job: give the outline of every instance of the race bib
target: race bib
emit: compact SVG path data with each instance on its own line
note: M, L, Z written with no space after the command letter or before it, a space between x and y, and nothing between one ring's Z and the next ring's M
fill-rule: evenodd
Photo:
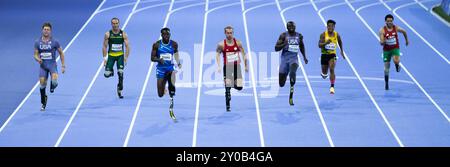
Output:
M172 54L168 53L162 53L160 54L160 58L161 58L166 61L171 61L172 59Z
M293 52L299 52L299 45L289 45L288 50L288 51Z
M113 51L117 52L118 51L122 51L122 46L124 45L120 44L112 44L111 49Z
M333 43L328 43L330 44L326 44L325 47L326 50L335 50L336 49L336 45Z
M227 58L227 62L230 62L228 63L238 61L239 59L238 55L234 52L227 52L226 55Z
M40 55L41 59L46 59L44 60L52 59L52 53L50 52L44 52L40 53Z
M397 43L397 41L395 37L394 38L390 38L386 39L385 43L386 41L386 45L396 45Z

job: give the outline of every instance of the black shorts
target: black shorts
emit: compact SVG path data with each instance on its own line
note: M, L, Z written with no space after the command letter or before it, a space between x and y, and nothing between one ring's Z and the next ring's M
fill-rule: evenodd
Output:
M231 80L231 84L234 85L236 84L235 80L240 79L242 79L242 75L241 68L240 64L226 64L228 65L224 65L223 70L223 76L225 81L225 79L229 79Z
M329 61L333 59L336 60L337 60L336 58L336 54L322 54L321 57L321 65L329 65Z

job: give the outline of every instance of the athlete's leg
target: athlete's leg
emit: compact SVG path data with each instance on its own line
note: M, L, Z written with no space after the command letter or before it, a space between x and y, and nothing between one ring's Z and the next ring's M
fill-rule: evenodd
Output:
M50 71L51 77L50 92L53 93L55 88L58 86L58 82L57 81L58 77L57 68L56 61L54 64L53 62L50 66L49 73Z
M40 86L41 104L42 104L41 111L44 111L47 103L46 89L48 73L49 73L48 70L45 69L45 64L41 64L40 68L39 77Z
M169 94L172 99L175 94L176 89L175 85L176 79L176 72L172 71L168 73L167 74L168 85L169 93Z
M235 89L240 91L241 90L243 89L243 85L242 72L240 66L240 65L235 64L234 67L233 76L234 80L234 84L233 84Z
M118 76L118 81L117 90L119 98L123 98L122 92L123 88L124 69L124 56L122 55L123 56L119 56L117 62L117 71L118 71L117 73L119 77Z
M388 81L389 83L389 74L390 66L390 62L384 62L384 70L385 86L385 90L388 90L389 88Z
M335 77L336 79L335 72L336 60L337 59L333 58L329 60L329 64L330 76L330 93L333 94L335 93L334 87L335 81Z
M118 88L119 86L121 91L123 89L123 85L124 71L124 56L119 56L117 62L117 68L118 72L117 73L119 77L118 82Z
M232 75L234 67L229 65L224 65L223 70L223 75L225 88L225 92L226 108L227 111L230 111L231 91L230 93L231 89L231 88L233 85L232 81L233 77L233 75Z
M331 59L330 58L329 63L330 79L331 87L334 87L335 79L336 78L335 73L336 60L335 59Z
M322 54L321 57L320 62L321 60L321 75L323 79L326 79L328 76L329 60L330 60L328 56L329 55Z
M158 78L157 81L157 85L158 95L159 97L163 97L164 95L165 87L167 80L166 78Z
M173 98L175 94L176 88L175 90L176 73L177 72L171 71L169 72L168 72L166 77L168 81L168 85L170 98L170 103L169 112L170 116L174 121L176 118L173 112L173 108L174 104L173 102Z
M279 72L279 85L280 87L284 87L285 84L287 79L287 76L289 72L289 65L285 59L283 58L282 57L280 61Z
M105 66L105 71L104 76L107 78L112 77L114 74L113 66L114 66L115 61L114 57L110 56L108 56L106 65Z
M296 80L296 72L298 68L298 63L292 63L290 66L289 72L290 82L290 90L289 101L290 105L294 105L293 100L294 87Z
M400 56L398 55L393 55L394 59L394 62L396 69L397 72L400 72L400 65L399 67L400 60Z
M389 90L389 73L390 69L391 53L388 51L384 51L383 54L384 70L385 87L385 90Z

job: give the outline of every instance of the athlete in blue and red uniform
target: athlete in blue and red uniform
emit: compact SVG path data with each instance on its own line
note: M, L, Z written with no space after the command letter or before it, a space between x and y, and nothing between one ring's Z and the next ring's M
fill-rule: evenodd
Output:
M283 32L279 37L275 46L275 51L282 51L280 59L279 74L279 86L284 87L288 74L290 79L290 89L289 104L294 106L293 99L294 87L296 80L296 72L298 68L299 64L297 55L299 51L302 53L305 64L309 63L306 57L305 50L303 40L303 36L299 33L295 31L296 27L294 21L289 21L286 26L287 28L287 32Z
M175 85L176 75L174 59L176 60L178 68L181 68L181 64L179 59L178 48L178 43L170 39L170 28L161 28L161 34L162 40L156 41L153 45L151 56L151 61L159 63L156 66L156 72L157 82L158 96L163 98L166 84L168 81L168 86L170 98L170 105L169 112L170 116L173 120L177 120L173 112L173 97L175 94L175 89L176 91Z
M235 39L233 36L233 27L228 26L224 28L226 39L218 43L216 50L216 62L218 66L218 71L219 73L223 67L223 73L225 88L226 110L231 111L230 107L231 93L231 87L232 87L239 91L243 89L243 82L240 63L241 63L240 53L242 54L244 62L245 67L245 71L248 72L247 60L244 49L240 40ZM220 61L220 54L222 53L224 64L222 68Z
M34 48L34 57L36 61L40 64L39 71L40 91L42 107L41 106L41 111L45 110L47 102L46 88L48 75L50 73L51 77L50 92L53 93L58 84L57 81L58 75L56 57L56 51L58 51L61 59L62 69L62 73L66 72L65 71L65 64L64 53L58 41L51 36L52 27L50 23L44 23L42 27L42 35L39 39L35 41Z

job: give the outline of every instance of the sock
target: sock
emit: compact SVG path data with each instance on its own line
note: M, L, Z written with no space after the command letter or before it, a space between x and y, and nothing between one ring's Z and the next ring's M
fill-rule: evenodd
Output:
M334 87L335 80L330 80L331 86L332 87Z

